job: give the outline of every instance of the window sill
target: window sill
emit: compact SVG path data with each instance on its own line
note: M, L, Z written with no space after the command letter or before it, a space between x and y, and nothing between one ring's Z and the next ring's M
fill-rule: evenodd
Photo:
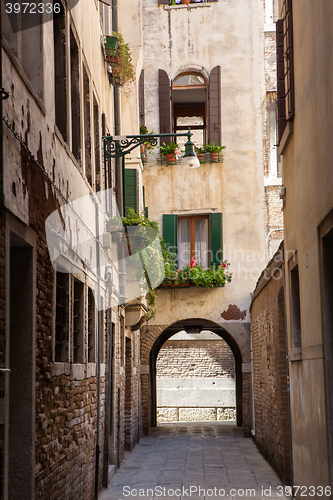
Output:
M162 289L171 289L190 288L194 288L192 287L203 289L212 290L216 288L222 288L226 286L224 285L215 285L212 287L208 287L201 285L196 285L195 283L191 282L185 282L187 283L177 284L173 283L169 285L163 283L157 288Z
M288 145L290 138L293 132L293 123L292 121L288 121L279 144L280 155L281 155L285 154L287 145Z
M289 349L288 353L289 361L292 362L298 361L302 361L302 349L301 347L299 348L295 348Z
M167 166L181 165L183 157L184 156L181 156L177 159L176 159L174 164L167 165L166 155L157 155L159 156L151 159L157 161L157 165L162 166L166 165ZM212 161L209 154L205 154L204 162L200 161L200 166L207 164L220 164L224 162L224 154L222 153L218 153L218 161ZM149 159L146 163L148 163Z
M211 7L211 3L210 2L206 2L202 3L198 2L198 3L183 4L173 5L165 5L163 6L164 10L168 10L181 9L186 8L184 9L189 9L201 7Z

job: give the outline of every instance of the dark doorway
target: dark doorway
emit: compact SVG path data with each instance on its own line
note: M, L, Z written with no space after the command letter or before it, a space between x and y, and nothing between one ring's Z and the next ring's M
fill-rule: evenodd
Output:
M35 438L34 434L35 420L35 334L34 321L35 299L36 294L33 277L33 248L15 234L11 232L10 241L10 317L9 334L10 352L9 415L8 478L8 497L12 500L20 500L24 498L34 498L34 490Z
M333 253L333 228L322 238L322 264L323 282L323 308L325 337L326 381L326 385L328 412L328 430L330 454L330 464L331 482L333 478L333 389L332 385L333 373L333 265L332 261Z

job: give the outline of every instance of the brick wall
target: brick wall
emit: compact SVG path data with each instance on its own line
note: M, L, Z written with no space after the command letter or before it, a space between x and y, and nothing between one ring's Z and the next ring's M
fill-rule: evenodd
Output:
M96 369L94 375L76 381L72 365L70 375L51 376L51 368L53 356L53 332L54 310L53 299L55 274L48 258L48 253L43 228L40 228L37 251L37 293L36 316L37 320L36 329L37 342L36 365L36 498L47 499L91 499L94 493L96 432L97 422L97 388ZM100 408L101 415L100 434L100 449L103 449L105 397L105 380L102 376ZM103 455L101 453L99 481L101 485L102 477Z
M137 334L132 333L131 338L126 338L126 372L125 395L125 449L131 451L139 439L139 384L137 360Z
M157 388L158 397L157 406L157 422L178 421L227 420L235 420L236 416L235 401L235 363L233 354L230 348L224 340L218 338L214 340L170 340L165 343L159 353L156 364Z
M156 365L157 373L157 377L161 378L166 377L171 378L194 377L234 378L235 366L234 357L231 350L225 341L221 340L216 341L200 340L168 340L161 349L158 356Z
M255 441L260 451L271 464L284 482L289 483L291 479L290 462L290 446L289 423L286 350L286 340L284 318L284 301L281 251L275 257L268 265L258 282L251 305L253 356L254 397Z

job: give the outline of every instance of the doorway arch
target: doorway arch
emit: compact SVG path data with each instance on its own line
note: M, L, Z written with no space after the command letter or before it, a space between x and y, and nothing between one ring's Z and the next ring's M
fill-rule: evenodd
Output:
M243 384L242 361L242 353L236 341L230 333L226 331L223 327L212 321L196 318L178 321L165 328L156 339L150 350L149 357L149 368L148 409L148 425L154 428L157 424L156 397L156 361L161 348L168 339L181 330L186 330L190 327L192 328L197 327L202 330L207 330L216 334L226 341L233 353L235 360L236 392L236 423L239 427L243 426ZM244 428L244 434L247 434L247 429Z

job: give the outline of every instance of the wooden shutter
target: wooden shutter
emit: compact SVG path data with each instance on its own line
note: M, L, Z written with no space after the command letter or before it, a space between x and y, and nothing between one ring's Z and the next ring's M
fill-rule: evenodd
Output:
M169 78L167 74L164 70L159 69L159 105L160 127L160 133L171 133L171 117L170 82ZM160 143L164 142L170 145L171 137L163 139L162 137Z
M281 19L276 22L276 33L277 55L277 96L278 118L278 142L280 142L287 123L286 117L285 96L284 66L284 57L283 34L283 20Z
M138 173L136 169L125 169L124 184L125 198L124 203L125 209L125 213L127 208L131 208L138 212Z
M218 266L223 259L223 234L222 217L222 213L210 213L209 216L209 231L210 251L212 252L211 263L210 265Z
M144 70L142 70L140 74L138 89L139 107L139 120L140 126L145 124L145 117L144 96Z
M209 92L208 125L208 142L210 143L215 142L216 145L221 146L221 79L221 70L220 66L216 66L211 72L209 79Z
M163 237L165 241L169 246L171 251L172 251L177 254L177 215L169 214L164 214L163 217Z
M284 69L285 91L285 96L286 118L288 120L292 119L295 113L294 92L294 78L293 43L293 34L292 11L292 0L284 0L283 9L283 31L284 53Z

